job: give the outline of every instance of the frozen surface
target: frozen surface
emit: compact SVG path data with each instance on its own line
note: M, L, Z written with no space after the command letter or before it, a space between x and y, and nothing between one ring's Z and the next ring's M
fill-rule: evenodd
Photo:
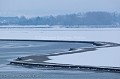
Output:
M93 66L105 66L116 67L120 67L120 54L119 50L120 52L120 47L115 47L111 48L102 48L95 51L86 52L82 53L70 54L67 55L53 56L48 57L53 60L49 60L45 62L48 62L56 63L65 64L69 64L78 65Z
M18 28L3 28L1 29L0 30L0 39L24 39L47 40L69 40L90 41L97 41L110 42L119 43L120 45L120 28L94 28L90 29L84 28L38 28ZM82 53L72 54L66 55L52 56L48 57L52 60L46 61L47 62L57 63L66 64L85 65L96 66L105 66L120 67L120 61L119 63L120 57L120 47L113 47L109 48L101 48L95 51L93 51Z
M120 28L4 28L6 29L2 28L4 29L0 29L0 39L29 39L44 40L72 40L87 41L105 41L120 43L120 39L119 41L120 37L119 36L120 32Z

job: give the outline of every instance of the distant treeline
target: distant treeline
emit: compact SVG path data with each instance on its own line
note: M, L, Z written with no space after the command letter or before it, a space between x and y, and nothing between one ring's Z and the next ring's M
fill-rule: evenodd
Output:
M88 12L84 13L70 14L62 15L54 16L50 16L38 17L40 16L29 18L24 17L26 16L16 17L0 17L0 25L51 25L49 26L56 25L62 25L67 26L86 25L120 25L120 13L112 12L114 13L104 12Z

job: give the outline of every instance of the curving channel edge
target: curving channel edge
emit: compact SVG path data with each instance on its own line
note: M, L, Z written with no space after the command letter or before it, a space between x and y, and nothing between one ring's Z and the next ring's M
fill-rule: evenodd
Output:
M44 62L51 59L48 58L48 56L55 56L65 54L81 53L88 51L94 51L98 49L99 48L113 47L120 46L120 44L108 42L94 41L71 41L55 40L19 40L11 39L7 40L3 39L1 40L8 41L36 41L40 42L38 41L43 42L65 42L80 43L89 43L94 45L94 47L90 47L82 48L82 50L80 49L81 50L77 49L70 49L69 51L57 53L50 54L44 55L38 55L37 57L37 55L22 57L16 59L10 62L10 65L14 65L26 67L35 67L39 68L43 67L48 68L58 68L73 69L81 70L96 71L111 72L120 73L120 67L103 67L87 66L75 65L65 64L49 63ZM33 62L25 61L28 59L34 59L34 61Z

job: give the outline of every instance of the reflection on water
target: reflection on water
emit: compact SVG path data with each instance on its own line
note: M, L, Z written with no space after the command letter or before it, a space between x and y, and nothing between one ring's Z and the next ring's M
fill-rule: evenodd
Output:
M31 78L38 79L40 78L45 79L50 79L48 78L55 79L61 79L65 78L76 79L120 79L120 75L116 73L99 73L91 72L83 71L85 72L74 70L58 70L42 68L37 69L23 68L23 67L7 65L12 60L18 57L31 55L42 54L53 53L63 51L69 50L67 49L72 48L77 48L89 46L93 46L92 45L83 43L72 43L56 42L46 42L24 41L0 41L0 79L20 79L22 78L27 79Z

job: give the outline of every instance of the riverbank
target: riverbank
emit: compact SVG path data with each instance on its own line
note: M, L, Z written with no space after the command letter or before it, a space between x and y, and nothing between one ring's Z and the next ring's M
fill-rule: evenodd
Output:
M78 65L73 64L69 64L59 63L61 61L53 62L53 60L55 60L50 57L55 57L59 56L58 57L62 55L72 55L76 53L81 54L87 52L99 50L100 48L104 48L109 47L107 48L111 47L115 47L120 46L120 45L116 43L104 42L98 42L98 45L97 42L93 42L94 47L91 47L87 48L89 47L79 49L69 50L65 52L61 52L45 55L37 55L29 56L18 58L14 61L11 61L10 64L13 65L18 65L28 67L39 67L37 68L42 67L52 68L50 67L57 68L65 68L72 69L85 70L100 71L111 72L115 72L119 73L120 72L120 68L118 67L109 67L103 66L105 67L98 66L86 65L80 64L82 65L78 64ZM74 42L72 41L66 41L69 42ZM80 42L78 43L84 43L82 42L78 41ZM70 63L71 59L70 61L67 63ZM66 61L65 57L64 60ZM86 60L81 60L84 61ZM63 42L62 40L61 42ZM78 61L80 61L79 59ZM88 42L89 44L89 41Z
M0 39L6 39L7 40L8 39L26 40L27 41L27 40L67 40L67 41L79 41L80 40L80 41L92 41L93 42L93 41L97 41L97 42L103 41L103 42L113 42L114 43L120 44L120 40L119 39L120 39L119 34L120 34L120 28L33 28L31 29L31 28L6 28L4 29L4 28L0 29ZM54 63L55 62L55 63L60 63L61 62L62 64L79 64L80 65L80 62L76 61L80 59L82 53L81 54L76 54L75 52L74 54L70 54L70 55L64 54L65 55L53 56L53 57L52 56L48 58L51 59L51 61L47 61L48 62ZM97 52L104 52L100 54L103 54L104 53L105 54L107 50L107 53L108 55L105 58L100 58L104 60L101 60L102 61L106 60L106 58L110 56L112 61L111 62L115 62L113 63L114 66L114 63L118 63L118 62L116 62L116 59L119 60L119 57L118 56L120 56L119 51L120 51L119 47L113 47L114 48L110 47L110 48L105 48L105 50L104 50L104 46L103 49L99 49L103 51L98 51L96 50L96 51L90 53L95 53L96 56ZM97 57L96 58L99 58L101 56L97 55ZM99 62L96 63L95 61L94 64L99 64ZM76 63L71 63L71 62L76 62ZM60 59L63 59L63 60L60 60ZM107 62L104 62L104 63L107 63ZM109 53L111 53L110 55ZM67 60L65 61L65 59ZM64 60L64 62L62 62ZM59 62L58 59L59 59ZM96 59L93 59L96 60ZM114 56L112 57L112 56ZM61 58L61 57L63 57ZM71 58L71 57L73 57ZM84 60L85 60L86 58ZM55 60L57 60L55 61ZM87 52L86 53L87 53ZM115 53L114 52L115 52ZM64 57L65 57L65 58ZM59 58L60 58L60 59ZM90 59L89 59L90 60ZM69 61L68 60L69 60ZM114 60L114 61L113 61Z

